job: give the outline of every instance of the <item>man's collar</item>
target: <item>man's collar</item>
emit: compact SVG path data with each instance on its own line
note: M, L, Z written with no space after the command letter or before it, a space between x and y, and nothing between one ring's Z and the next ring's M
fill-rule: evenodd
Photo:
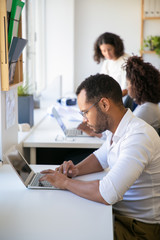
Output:
M132 120L134 116L130 109L129 108L121 120L113 136L113 142L117 143L122 136L123 136L126 131L127 126L131 120Z

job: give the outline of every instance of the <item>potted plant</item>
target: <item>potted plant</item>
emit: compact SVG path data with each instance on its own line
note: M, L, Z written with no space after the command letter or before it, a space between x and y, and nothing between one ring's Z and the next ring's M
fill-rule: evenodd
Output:
M144 38L143 49L152 50L150 51L155 51L156 54L160 56L160 36L148 36L145 40Z
M34 107L33 92L31 86L29 84L25 84L25 85L18 86L18 90L17 88L18 94L18 122L19 124L24 123L28 123L32 127L34 123Z

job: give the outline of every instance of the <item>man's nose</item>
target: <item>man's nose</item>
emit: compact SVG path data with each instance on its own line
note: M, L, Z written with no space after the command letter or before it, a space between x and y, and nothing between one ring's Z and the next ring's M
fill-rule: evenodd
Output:
M86 117L83 117L83 122L86 122L84 123L88 122L88 119Z

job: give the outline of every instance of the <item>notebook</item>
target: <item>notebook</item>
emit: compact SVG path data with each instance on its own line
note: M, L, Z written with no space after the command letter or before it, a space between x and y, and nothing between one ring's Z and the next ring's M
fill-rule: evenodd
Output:
M40 182L39 179L40 178L44 175L40 173L35 173L33 170L22 155L16 148L15 150L9 153L5 156L10 165L11 165L16 172L19 177L25 186L30 189L58 189L50 184L49 182L45 181Z
M87 136L88 138L88 135L81 130L80 130L76 128L67 128L62 120L62 119L59 114L55 107L52 108L52 113L53 115L56 119L59 125L63 131L66 137L82 137Z

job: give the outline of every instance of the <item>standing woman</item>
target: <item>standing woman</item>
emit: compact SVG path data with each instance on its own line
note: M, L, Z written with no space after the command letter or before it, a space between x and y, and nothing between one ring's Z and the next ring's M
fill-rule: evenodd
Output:
M126 73L124 69L123 70L123 65L126 61L128 59L129 55L124 52L124 45L122 40L118 35L108 32L104 33L98 37L94 45L94 60L99 64L102 60L103 62L102 67L100 73L102 74L106 74L112 77L120 84L122 91L122 95L125 96L127 95L126 78Z
M127 81L128 93L130 96L138 105L134 111L133 112L136 116L144 120L148 123L153 127L154 127L157 132L159 132L160 128L160 107L158 103L160 102L160 73L151 63L145 62L144 61L141 57L135 56L131 56L133 57L128 58L126 65L125 65Z

